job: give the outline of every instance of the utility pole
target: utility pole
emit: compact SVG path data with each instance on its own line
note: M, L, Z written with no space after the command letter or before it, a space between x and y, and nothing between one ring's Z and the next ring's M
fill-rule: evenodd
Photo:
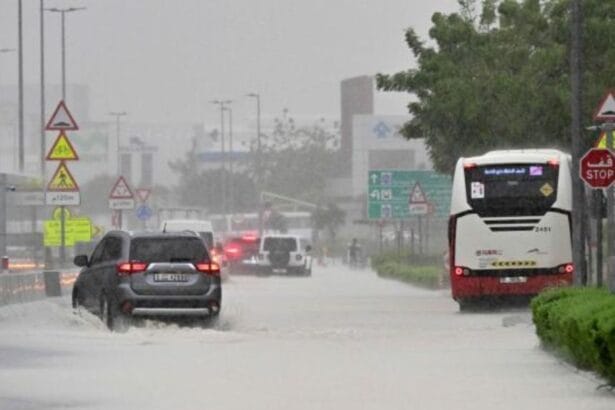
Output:
M45 119L46 115L45 110L45 76L44 53L44 0L40 0L40 99L40 151L41 153L40 158L41 180L44 188L46 180L46 162L45 158L46 154L45 123Z
M127 115L127 112L123 111L119 112L109 112L109 115L115 116L116 124L116 173L119 178L120 175L120 149L121 145L120 136L120 118Z
M575 284L584 286L587 282L587 270L585 254L585 234L584 215L586 211L585 203L584 186L579 176L579 163L582 153L582 127L581 123L582 107L582 28L582 7L581 0L570 0L571 23L571 51L570 60L571 82L571 112L572 116L571 127L573 194L572 233L573 259L575 270ZM614 237L609 230L609 244ZM609 204L609 212L612 213L612 200ZM612 199L612 190L609 189L610 195Z
M23 35L22 0L18 0L18 90L18 117L18 136L19 140L18 145L18 154L19 172L24 173L25 158L24 143L24 106L23 95L24 91L23 76Z
M231 107L225 107L225 109L229 115L229 145L228 154L229 176L228 181L229 203L229 209L231 213L234 213L234 195L233 172L233 127L233 112Z
M221 178L222 200L222 213L226 213L227 209L227 201L226 160L225 142L224 129L224 116L225 106L233 102L230 100L214 100L210 102L213 104L219 105L220 109L220 124L221 146Z
M256 187L257 195L260 199L262 188L262 156L261 133L261 116L260 93L250 93L246 96L251 97L256 99L257 117L256 116L257 126L257 144L256 167ZM259 203L258 216L259 214L259 237L261 237L263 228L262 208Z

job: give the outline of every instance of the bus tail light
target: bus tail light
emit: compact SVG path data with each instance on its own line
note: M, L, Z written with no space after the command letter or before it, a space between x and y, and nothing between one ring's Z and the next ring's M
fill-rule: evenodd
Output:
M478 165L476 163L472 162L464 162L463 165L464 169L469 169L474 168Z
M469 268L459 266L455 266L454 271L455 276L469 276L471 272Z
M552 167L556 168L559 167L559 160L554 158L547 161L547 164Z
M574 264L572 263L567 263L569 264L560 265L558 268L558 272L562 274L565 273L570 274L574 272Z

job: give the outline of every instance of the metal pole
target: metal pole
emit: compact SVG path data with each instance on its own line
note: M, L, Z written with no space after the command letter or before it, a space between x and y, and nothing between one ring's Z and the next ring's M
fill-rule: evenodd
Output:
M229 165L228 190L229 194L229 202L230 212L233 213L234 211L234 197L233 174L233 136L232 125L233 119L232 114L233 112L231 107L227 107L229 118L229 155L228 159Z
M615 293L615 221L615 192L612 186L607 189L607 282L606 282L608 289ZM615 129L615 124L612 122L607 122L602 127L606 134L607 149L611 150L614 142L613 137L613 132Z
M115 116L116 118L116 152L117 172L117 176L120 176L120 116L119 114Z
M45 159L46 153L45 124L45 77L44 54L44 0L40 0L40 93L41 97L40 104L41 104L40 111L40 146L41 154L40 158L41 178L43 186L45 186L46 176L46 163Z
M596 254L596 284L599 288L603 286L603 222L602 214L604 210L603 203L603 193L599 190L595 190L595 197L597 214L596 225L596 241L597 245Z
M224 102L220 102L221 127L221 166L222 198L222 207L223 213L226 213L226 207L227 201L226 194L227 196L226 185L226 180L225 176L226 166L225 138L224 135Z
M66 101L66 73L65 66L66 58L65 35L65 15L66 11L62 9L61 14L61 39L62 69L62 100Z
M23 76L23 32L22 9L22 0L18 0L18 89L18 97L19 101L18 105L19 115L18 136L19 134L18 151L19 172L22 173L24 172L25 153L24 148L24 106L23 95L24 91Z
M582 141L581 117L582 113L582 75L581 71L582 45L582 5L580 0L571 0L571 52L570 56L571 86L572 95L571 102L572 119L571 124L572 167L573 183L573 193L572 234L573 260L575 268L575 283L586 285L587 277L585 258L584 235L585 227L583 223L585 210L584 186L579 176L579 163L581 155ZM609 231L609 242L613 241L613 236ZM608 203L611 210L613 201Z

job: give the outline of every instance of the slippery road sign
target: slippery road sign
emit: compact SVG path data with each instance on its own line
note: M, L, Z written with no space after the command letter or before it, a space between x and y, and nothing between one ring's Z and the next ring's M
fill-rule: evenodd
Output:
M45 128L48 131L59 130L57 131L66 130L78 130L79 128L63 100L61 100L55 110Z

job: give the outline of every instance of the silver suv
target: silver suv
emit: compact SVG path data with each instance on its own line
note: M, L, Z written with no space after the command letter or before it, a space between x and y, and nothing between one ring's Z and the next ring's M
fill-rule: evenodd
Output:
M310 255L311 247L306 240L294 235L276 234L265 234L261 240L258 261L259 266L261 271L267 273L281 273L305 275L307 276L311 275L312 259Z
M210 321L218 316L221 306L221 283L219 266L211 260L203 239L192 233L130 233L122 231L112 231L107 234L96 247L89 259L86 255L75 256L74 263L82 269L73 287L72 300L74 308L83 307L100 316L109 329L125 328L133 317L184 317L188 316Z

